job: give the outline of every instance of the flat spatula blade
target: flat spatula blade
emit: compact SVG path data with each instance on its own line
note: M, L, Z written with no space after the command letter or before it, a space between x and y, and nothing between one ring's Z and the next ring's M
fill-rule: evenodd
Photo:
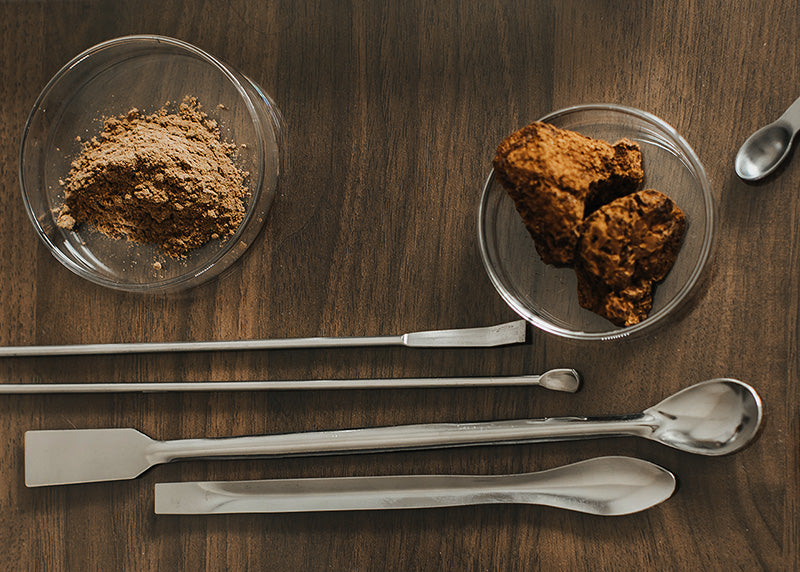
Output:
M151 464L147 457L147 448L153 440L132 428L77 430L49 430L29 431L25 433L25 485L31 487L129 479L134 478L149 468Z

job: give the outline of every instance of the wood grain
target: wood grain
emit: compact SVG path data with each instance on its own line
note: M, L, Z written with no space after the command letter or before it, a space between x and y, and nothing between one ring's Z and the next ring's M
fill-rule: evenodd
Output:
M390 334L411 330L486 325L514 319L482 271L476 239L477 200L496 144L509 132L557 108L598 100L638 107L662 117L688 139L706 166L718 202L719 232L711 276L688 314L652 337L611 345L580 345L536 332L527 346L487 350L347 349L2 360L1 382L159 381L512 374L565 366L581 370L586 386L576 395L553 394L535 388L294 392L183 395L7 396L0 400L0 568L11 570L273 569L278 570L603 570L798 570L798 419L800 246L797 157L763 185L745 185L733 175L733 155L749 132L778 116L798 95L800 71L790 57L800 49L800 14L793 2L576 2L225 2L117 2L89 0L80 2L0 2L0 282L0 344L8 345ZM20 197L17 171L20 136L27 115L44 83L71 57L102 40L134 33L157 33L186 40L223 59L261 84L285 114L291 160L285 183L259 239L225 277L174 295L139 296L95 287L60 266L34 236ZM40 489L24 488L22 438L29 428L132 426L158 438L217 436L421 422L634 412L695 381L725 376L743 379L758 388L767 408L761 438L743 452L726 458L697 458L633 439L305 459L193 462L158 467L135 481ZM645 513L609 520L538 507L485 507L393 512L157 518L152 512L153 484L164 481L449 472L498 473L538 470L602 454L632 454L664 465L678 475L681 487L673 499Z

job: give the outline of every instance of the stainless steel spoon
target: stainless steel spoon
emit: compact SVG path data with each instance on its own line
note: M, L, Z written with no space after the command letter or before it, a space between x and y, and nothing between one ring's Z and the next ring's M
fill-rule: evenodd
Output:
M754 389L743 382L731 379L714 379L686 388L639 414L600 418L572 417L469 423L441 423L209 439L155 440L131 428L50 430L28 431L25 435L25 480L28 487L114 480L132 479L154 465L177 460L218 457L269 456L288 456L421 449L477 445L521 443L630 435L647 438L686 452L714 456L727 454L741 449L755 436L760 424L762 413L761 401Z
M661 467L647 461L628 457L615 456L595 458L535 473L481 476L477 475L418 475L314 478L236 481L159 483L155 485L155 514L207 514L260 513L427 508L502 503L543 505L603 516L619 516L645 510L668 499L675 490L676 480L673 474Z
M178 392L230 391L295 390L376 389L465 387L536 386L551 390L574 393L579 389L581 381L579 373L575 369L561 368L549 370L540 375L497 376L487 377L396 378L359 379L278 380L272 381L172 382L120 382L98 383L30 383L16 384L0 383L0 394L64 394L141 392L154 393Z
M781 164L788 154L794 137L800 128L800 97L775 121L761 128L751 135L740 148L735 159L735 171L740 178L746 181L755 181L763 178L770 174Z

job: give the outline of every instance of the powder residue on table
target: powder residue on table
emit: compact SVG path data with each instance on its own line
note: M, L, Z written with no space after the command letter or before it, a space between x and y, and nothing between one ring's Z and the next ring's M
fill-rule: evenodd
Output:
M152 115L144 115L137 109L131 109L127 114L105 119L102 133L83 144L81 152L64 181L65 201L58 214L57 225L71 230L78 224L87 223L96 230L111 237L160 245L166 255L177 258L213 239L232 235L243 220L247 191L245 180L248 174L234 165L235 144L222 141L218 124L204 113L195 98L187 97L180 105L177 113L169 113L166 106Z

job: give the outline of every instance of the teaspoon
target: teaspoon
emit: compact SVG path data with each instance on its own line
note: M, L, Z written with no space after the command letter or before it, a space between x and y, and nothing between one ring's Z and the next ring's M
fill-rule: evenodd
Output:
M751 135L743 144L737 154L735 161L735 171L740 178L746 181L755 181L763 178L771 173L781 164L788 154L794 137L800 128L800 97L775 121L761 128Z

